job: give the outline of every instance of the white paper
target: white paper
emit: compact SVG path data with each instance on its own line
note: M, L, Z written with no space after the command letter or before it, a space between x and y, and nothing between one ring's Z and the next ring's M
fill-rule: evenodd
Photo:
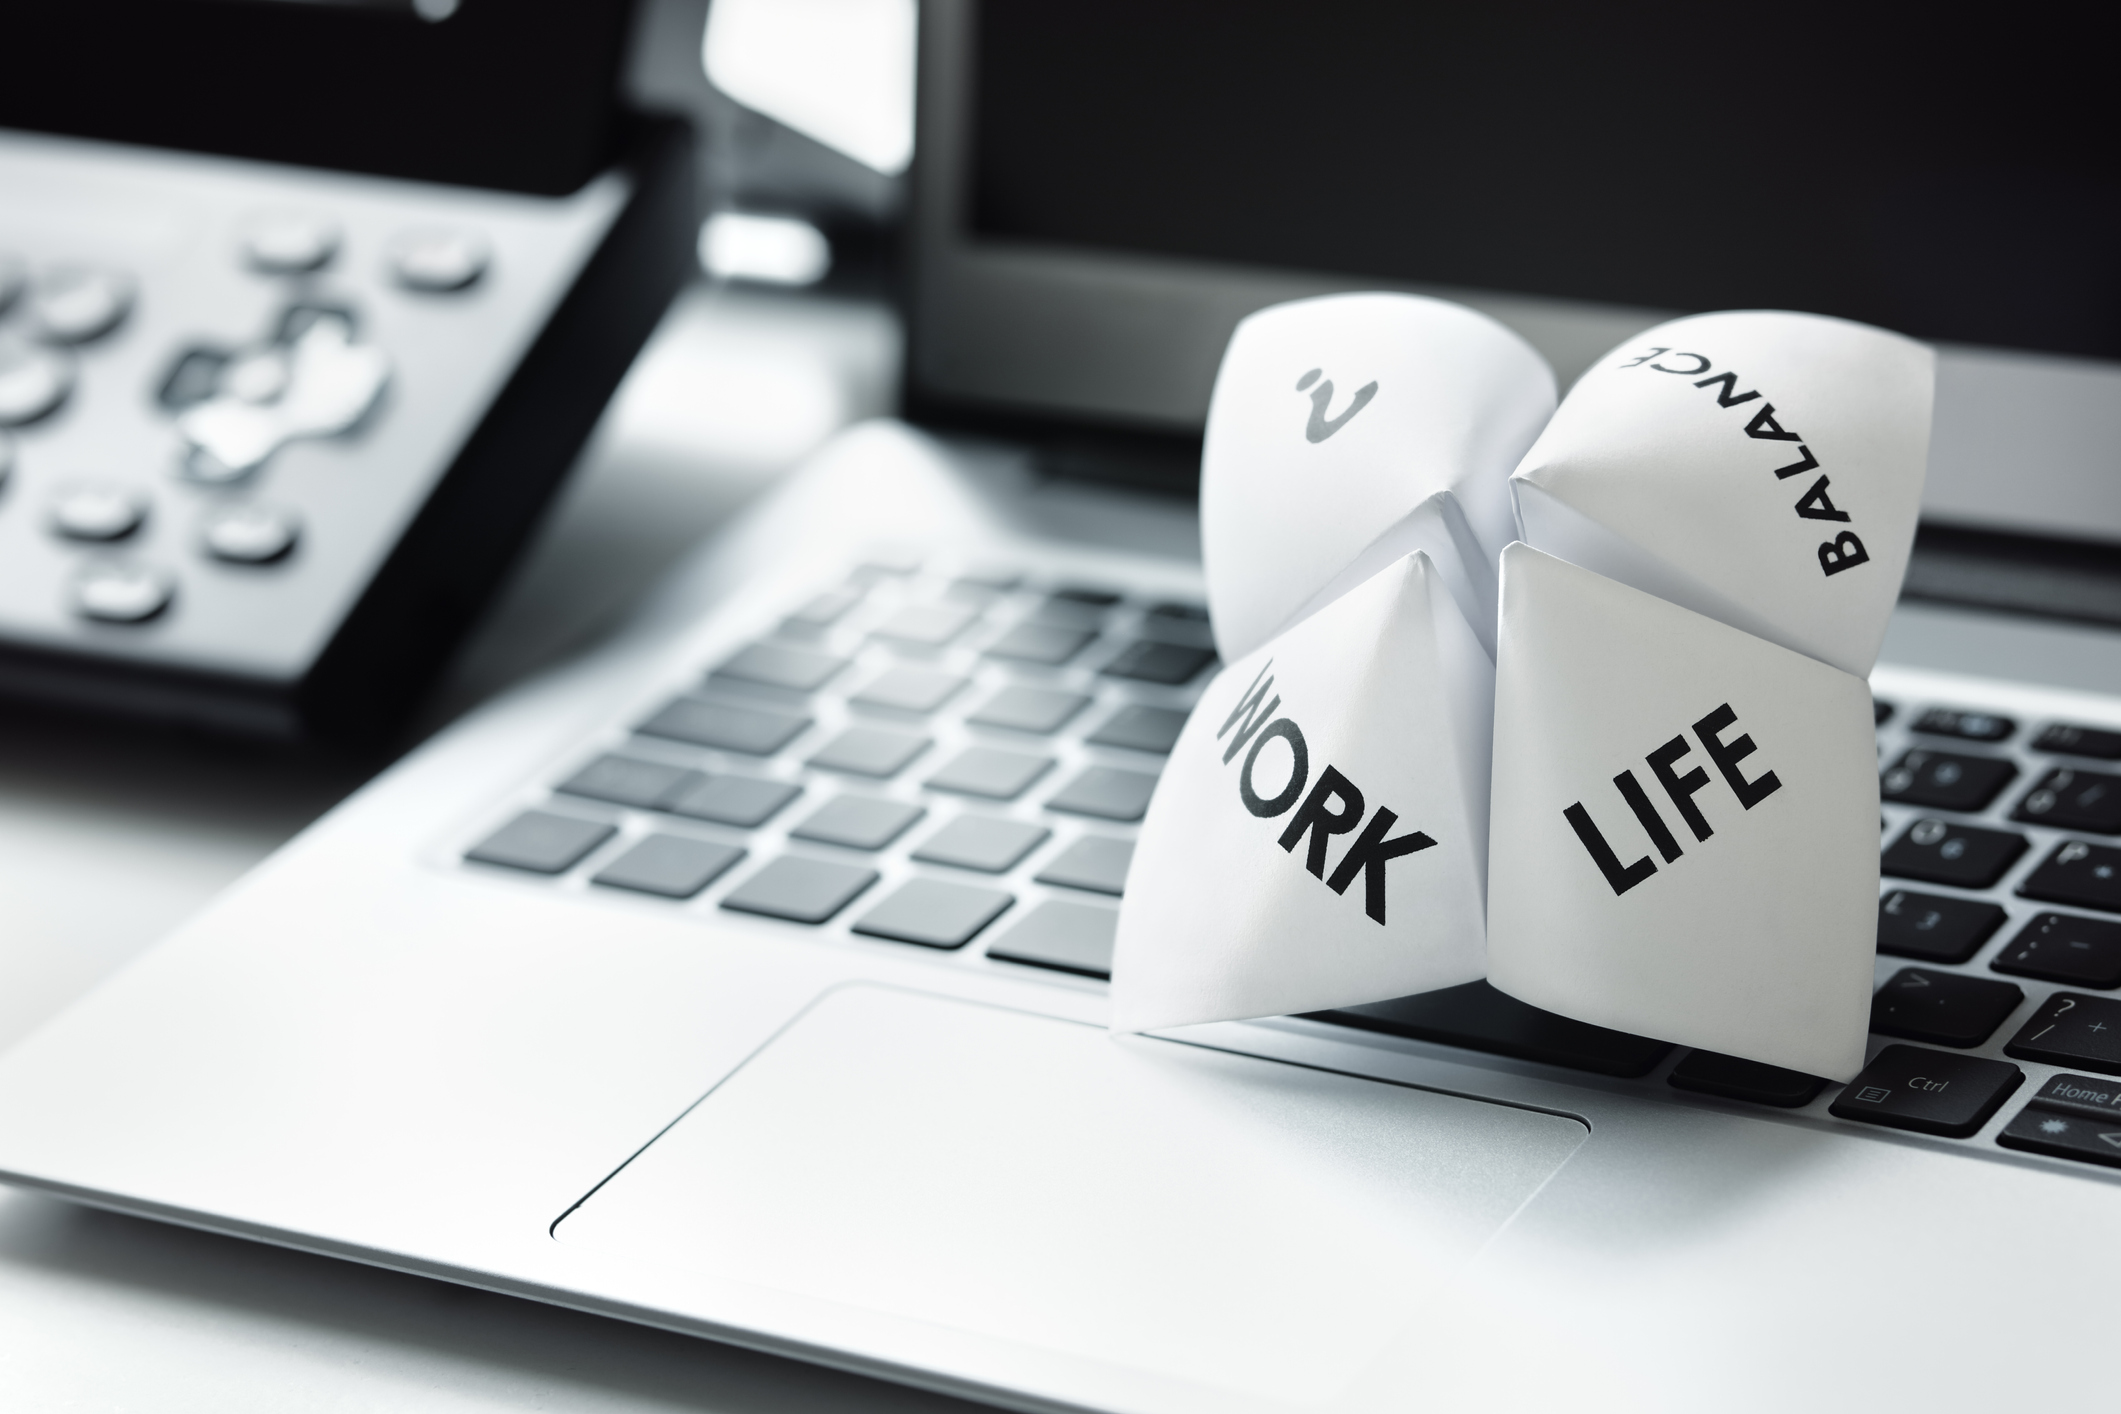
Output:
M1424 550L1476 633L1492 654L1495 558L1516 533L1507 479L1556 406L1553 374L1533 348L1500 324L1460 305L1411 295L1367 293L1318 297L1263 309L1238 324L1218 372L1203 443L1201 511L1207 589L1216 641L1225 661L1236 661L1408 553Z
M1482 977L1493 668L1425 554L1410 555L1226 669L1210 684L1175 745L1140 830L1118 927L1112 990L1113 1028L1130 1031L1322 1009L1463 983Z
M1878 789L1870 691L1865 680L1520 544L1505 552L1496 699L1489 907L1489 980L1518 999L1581 1020L1843 1081L1862 1069L1869 1012L1878 886Z
M1688 317L1653 328L1616 349L1579 380L1518 468L1513 483L1524 539L1572 562L1854 674L1869 674L1907 565L1926 465L1935 359L1924 345L1876 328L1821 316L1746 310Z

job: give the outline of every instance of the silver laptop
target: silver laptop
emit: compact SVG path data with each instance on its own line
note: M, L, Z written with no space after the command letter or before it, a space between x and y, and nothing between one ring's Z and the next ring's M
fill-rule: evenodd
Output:
M1822 90L1781 131L1679 122L1709 90L1746 93L1798 50L1704 33L1625 42L1556 10L1537 44L1519 20L1390 12L1013 3L924 7L920 167L913 201L910 421L854 428L691 564L611 643L461 721L346 802L150 955L0 1060L0 1176L79 1201L572 1306L1028 1410L1992 1408L2009 1401L2104 1407L2121 1218L2121 660L2102 540L2120 540L2117 329L2010 286L2014 224L1987 196L1922 185L1934 152L1814 145L1808 186L1760 185L1779 142L1900 110ZM1478 985L1331 1013L1119 1039L1103 1030L1111 933L1137 821L1181 720L1212 673L1187 480L1219 348L1238 315L1278 298L1358 287L1419 288L1467 300L1527 334L1566 377L1673 307L1775 303L1860 315L1940 340L1943 358L1929 516L1913 584L1877 675L1885 873L1871 1066L1847 1087L1566 1021ZM1493 96L1530 77L1562 114L1600 97L1616 119L1559 123ZM1747 262L1792 242L1788 203L1810 193L1825 237L1777 264ZM1580 165L1620 141L1609 207ZM2049 605L2080 622L1997 613ZM1991 116L2015 133L2009 82ZM1850 213L1882 191L1874 229Z

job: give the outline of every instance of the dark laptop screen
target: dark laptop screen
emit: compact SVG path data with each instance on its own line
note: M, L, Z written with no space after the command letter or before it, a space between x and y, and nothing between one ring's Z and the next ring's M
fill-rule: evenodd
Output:
M1831 312L1934 338L2121 358L2121 90L2110 77L2116 25L2101 10L2033 4L2002 9L1795 3L1771 7L1514 0L1477 4L1235 0L1007 0L978 9L972 223L979 236L1176 255L1674 309L1767 306Z

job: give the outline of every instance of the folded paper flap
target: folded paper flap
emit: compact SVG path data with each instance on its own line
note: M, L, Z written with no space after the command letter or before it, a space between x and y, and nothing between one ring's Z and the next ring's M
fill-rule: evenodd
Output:
M1203 556L1216 641L1227 662L1243 657L1289 624L1371 546L1431 496L1451 495L1491 576L1493 559L1516 531L1507 478L1555 408L1553 374L1536 352L1502 325L1461 306L1410 294L1349 294L1292 302L1259 311L1238 324L1218 373L1204 437L1201 501ZM1445 546L1423 545L1439 558Z
M1119 923L1113 981L1114 1027L1129 1031L1318 1009L1470 981L1482 975L1493 669L1425 554L1403 559L1225 671L1211 684L1177 742L1142 826Z
M1911 548L1926 464L1934 381L1934 356L1926 346L1887 332L1836 318L1771 311L1740 311L1694 316L1657 326L1613 351L1578 382L1516 471L1514 483L1545 495L1518 493L1519 522L1531 544L1860 676L1873 666ZM1576 518L1554 516L1551 506L1566 506ZM1644 574L1646 562L1664 567L1665 575Z
M1498 598L1497 568L1478 541L1453 492L1440 491L1420 502L1400 521L1388 527L1341 571L1276 629L1277 634L1302 621L1393 564L1416 552L1425 554L1444 589L1492 662Z
M1869 692L1863 680L1519 544L1504 554L1490 870L1490 981L1523 1000L1585 1021L1845 1080L1861 1067L1868 1012L1877 878L1877 787Z

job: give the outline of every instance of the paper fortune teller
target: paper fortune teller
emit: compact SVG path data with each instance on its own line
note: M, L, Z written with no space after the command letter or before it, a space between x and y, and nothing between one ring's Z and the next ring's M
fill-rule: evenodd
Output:
M1514 536L1507 477L1554 409L1553 375L1534 350L1500 325L1463 307L1413 296L1368 294L1319 298L1265 309L1237 327L1218 376L1204 441L1202 507L1210 615L1227 667L1208 689L1173 751L1141 828L1119 924L1114 973L1114 1026L1132 1030L1324 1008L1465 982L1482 976L1496 554Z
M1885 332L1813 316L1751 311L1686 318L1649 331L1580 379L1513 479L1527 542L1505 553L1501 578L1489 917L1489 980L1522 1000L1582 1020L1840 1080L1862 1068L1875 937L1878 799L1868 674L1896 598L1914 528L1926 455L1933 376L1928 350Z

